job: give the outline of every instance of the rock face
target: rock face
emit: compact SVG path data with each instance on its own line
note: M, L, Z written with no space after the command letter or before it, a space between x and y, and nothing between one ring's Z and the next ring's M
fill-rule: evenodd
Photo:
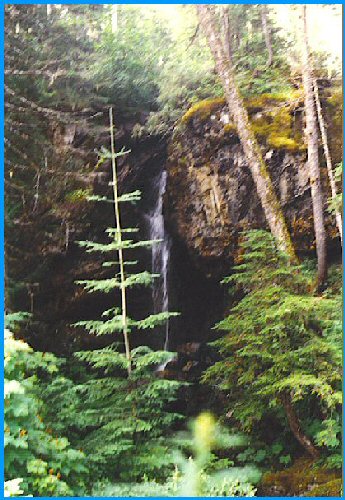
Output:
M196 265L208 275L220 277L229 271L230 266L236 256L238 239L241 232L250 228L263 228L267 227L254 184L234 127L231 123L226 105L222 99L203 101L187 112L175 133L169 147L166 215L171 232L186 245ZM291 102L282 102L281 97L263 96L261 100L257 99L248 102L248 108L253 127L263 148L263 153L297 250L299 254L311 254L315 251L312 210L305 147L302 140L302 115L301 100L298 96ZM330 252L339 250L339 242L332 218L327 218ZM323 169L324 192L328 193L327 172Z
M103 146L109 149L109 135L106 110L97 123L80 123L76 125L51 123L49 141L52 147L52 156L49 160L50 170L49 175L43 179L37 210L14 220L14 227L5 235L11 249L7 254L6 275L9 285L7 290L6 305L8 311L27 311L33 313L33 319L22 334L35 349L64 353L80 348L101 345L110 339L94 338L74 328L70 325L82 319L92 319L100 317L101 312L114 305L114 298L103 294L88 294L75 284L75 280L105 278L110 276L111 270L102 267L103 256L96 254L88 254L76 244L79 240L107 241L104 230L114 225L112 206L107 203L91 203L86 200L87 194L111 195L111 170L109 160L96 169L97 156L95 152ZM119 181L121 193L139 189L143 191L143 200L135 207L123 207L122 215L125 225L131 227L141 226L143 213L151 203L146 187L150 181L161 169L166 157L165 144L155 138L144 141L133 139L131 134L134 124L117 116L116 140L118 151L123 147L131 153L118 159ZM130 314L143 314L150 306L150 290L132 294ZM150 255L141 256L142 266L149 269Z
M132 122L117 117L116 139L117 151L123 147L132 151L118 160L120 191L125 192L141 189L142 201L135 207L125 207L121 217L127 227L139 226L141 238L149 238L145 216L154 207L153 179L167 167L167 188L164 204L165 223L172 239L169 279L169 309L182 314L171 321L171 350L184 344L205 342L212 328L229 304L219 280L228 273L237 253L239 233L249 228L265 228L266 224L253 182L234 128L222 99L201 102L189 110L176 129L167 151L165 141L152 137L133 139L132 130L135 122L144 123L146 117L137 117ZM6 301L8 310L33 312L33 320L22 335L36 349L64 353L80 348L100 346L110 339L94 338L69 326L76 321L99 318L102 311L114 306L114 296L88 294L75 284L75 280L108 278L111 270L102 267L103 257L97 254L86 254L77 244L77 240L107 241L103 230L113 225L112 205L86 202L86 194L111 195L109 184L111 177L110 164L106 162L96 169L97 156L94 151L110 145L106 110L97 121L64 125L51 123L49 140L53 151L48 163L49 171L41 181L39 199L35 210L25 212L13 220L13 228L5 235L11 251L6 254L6 279L9 284ZM283 96L263 96L251 100L247 105L258 137L299 254L314 254L313 221L305 149L302 139L303 110L300 97L296 95L289 101ZM332 98L327 109L334 164L341 160L341 111L338 100ZM132 317L143 317L152 310L151 289L133 291L130 301ZM330 256L339 253L340 247L335 226L329 215L328 228ZM151 254L142 250L139 270L150 269ZM325 193L328 184L324 174Z

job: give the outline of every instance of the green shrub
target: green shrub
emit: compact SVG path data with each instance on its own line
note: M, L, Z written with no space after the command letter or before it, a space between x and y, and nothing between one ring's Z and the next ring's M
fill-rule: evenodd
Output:
M6 329L5 334L5 477L7 488L10 494L20 494L20 489L25 495L44 496L69 496L83 492L83 480L87 473L84 454L70 447L69 442L66 438L55 436L53 430L47 427L42 420L43 403L39 396L40 392L40 381L37 373L57 374L59 362L52 354L34 352L26 343L14 339L12 334Z
M93 496L177 496L181 497L192 496L203 496L207 497L220 496L234 497L255 496L256 489L251 485L260 479L260 472L254 466L236 467L231 467L231 463L225 459L220 459L211 452L219 448L232 448L243 444L243 437L238 435L230 435L226 430L218 425L212 415L208 413L203 413L196 418L192 426L192 435L176 437L173 455L175 464L175 471L165 482L159 483L155 480L145 480L139 483L120 483L114 484L103 482L96 484L93 492Z

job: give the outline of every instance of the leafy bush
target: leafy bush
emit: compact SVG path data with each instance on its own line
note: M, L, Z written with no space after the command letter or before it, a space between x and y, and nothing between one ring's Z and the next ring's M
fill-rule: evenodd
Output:
M84 454L70 447L68 439L55 436L53 430L46 427L42 419L43 403L39 396L40 392L40 381L38 375L46 372L52 374L57 373L59 363L53 354L34 352L26 343L14 339L10 331L6 329L5 334L5 474L7 492L11 495L18 494L22 491L26 495L30 494L36 496L69 496L83 492L83 480L87 473Z
M173 467L173 459L169 437L170 428L181 416L169 410L169 403L174 401L179 382L162 379L153 369L168 360L172 353L156 352L144 346L132 349L132 373L129 379L126 369L127 363L124 355L120 353L118 344L113 344L101 349L77 353L73 364L81 369L74 382L68 378L57 379L55 384L46 387L44 397L51 402L47 419L54 421L57 409L59 411L58 420L60 428L69 436L73 444L85 452L89 466L93 471L93 481L106 477L111 480L130 481L139 480L145 475L149 478L163 479Z
M225 496L229 497L248 496L255 496L256 489L250 484L258 481L260 477L259 470L252 466L238 467L232 467L229 461L217 458L211 450L224 447L229 448L243 444L243 437L236 435L232 436L217 424L211 414L203 413L196 418L192 426L192 435L176 437L174 455L175 469L174 474L163 483L159 483L154 480L146 480L140 483L122 483L114 484L102 482L97 483L93 491L94 496L196 496Z

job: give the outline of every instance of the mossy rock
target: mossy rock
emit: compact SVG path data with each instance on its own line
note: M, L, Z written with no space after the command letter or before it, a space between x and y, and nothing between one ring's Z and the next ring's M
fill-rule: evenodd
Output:
M293 90L282 93L265 93L254 97L250 97L244 100L249 113L254 112L257 110L261 110L268 109L270 106L277 107L278 104L286 103L293 107L303 102L303 94L301 90Z
M342 149L343 139L342 135L343 125L343 92L341 87L336 87L331 89L331 93L330 97L326 100L327 104L328 125L327 132L332 158L335 164L342 160Z
M305 145L302 136L302 132L297 130L293 126L293 121L289 104L283 105L278 105L276 102L276 106L272 109L263 111L258 118L254 116L252 118L252 128L259 141L274 149L283 149L296 152L305 150Z
M294 91L292 92L277 94L263 94L258 96L245 99L244 102L250 117L253 131L258 139L259 143L274 149L282 149L297 152L304 151L306 147L303 141L303 131L295 128L293 123L292 112L297 106L301 104L301 91ZM191 106L181 119L181 124L187 126L194 118L202 122L206 122L214 112L216 115L226 104L225 98L215 98L201 101ZM224 125L223 130L224 134L232 134L236 133L236 127L232 122Z
M310 497L320 497L324 496L331 497L342 497L342 479L338 478L327 482L321 485L316 486L310 491L305 494L305 496Z
M260 490L266 495L301 496L337 496L341 488L341 481L340 472L331 470L321 467L316 466L314 461L308 458L300 458L290 467L281 471L267 473L263 476L260 487Z
M190 107L180 120L184 124L188 124L192 119L196 117L202 121L205 121L211 116L212 112L216 110L225 105L225 100L222 96L222 98L217 98L204 100L197 103Z
M227 123L229 124L225 124L223 128L224 133L231 133L236 132L236 126L232 123Z

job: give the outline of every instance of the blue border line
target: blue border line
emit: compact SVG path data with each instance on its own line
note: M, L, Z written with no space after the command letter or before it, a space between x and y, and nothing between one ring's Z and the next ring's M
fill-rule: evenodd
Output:
M21 0L17 0L12 2L4 2L0 12L0 17L2 32L0 39L1 62L0 77L0 91L1 99L0 122L2 138L0 145L1 171L3 181L0 185L0 211L2 215L0 223L0 243L3 250L0 254L0 259L2 278L2 286L0 286L0 298L4 305L4 11L5 5L24 4L44 5L49 4L122 4L122 2L106 2L97 0L92 2L82 0L78 1L68 0L64 0L60 2ZM175 5L192 4L274 4L286 4L341 5L345 5L345 0L325 1L298 0L293 2L289 1L279 0L262 2L253 0L235 2L229 1L217 0L217 2L203 1L178 2L174 1L158 2L160 1L130 1L125 4L146 4L150 5L157 4ZM1 369L1 375L3 383L1 386L0 406L3 417L4 415L4 338L2 334L1 339L1 350L2 354ZM4 421L2 420L1 444L2 448L0 456L0 470L4 471ZM99 498L104 500L118 497L56 497L54 498L79 499L79 498L92 499ZM2 480L0 480L0 498L4 498L4 485ZM345 373L344 369L345 339L343 335L343 378ZM259 499L279 499L288 497L253 497ZM4 328L4 315L0 314L0 324L3 331ZM344 54L344 11L343 13L343 56ZM344 293L343 296L343 319L344 321L345 310ZM343 252L342 263L344 273L345 257ZM331 497L312 497L316 499L326 499ZM343 415L343 437L345 428L344 425L344 412ZM344 222L344 206L343 209L343 228L345 227ZM343 176L343 192L345 185L345 180ZM25 497L11 497L20 500ZM343 160L345 156L344 151L344 141L343 144ZM343 130L345 125L343 112ZM43 499L48 499L52 497L39 497ZM344 440L343 442L343 459L344 457ZM167 497L154 497L158 499L162 499ZM124 499L133 497L119 497ZM145 499L149 497L135 497ZM180 498L192 498L190 497L177 497ZM343 70L344 68L344 56L343 58ZM344 274L343 275L343 286L344 284ZM239 498L249 498L247 497L236 497ZM344 493L341 498L345 498Z

